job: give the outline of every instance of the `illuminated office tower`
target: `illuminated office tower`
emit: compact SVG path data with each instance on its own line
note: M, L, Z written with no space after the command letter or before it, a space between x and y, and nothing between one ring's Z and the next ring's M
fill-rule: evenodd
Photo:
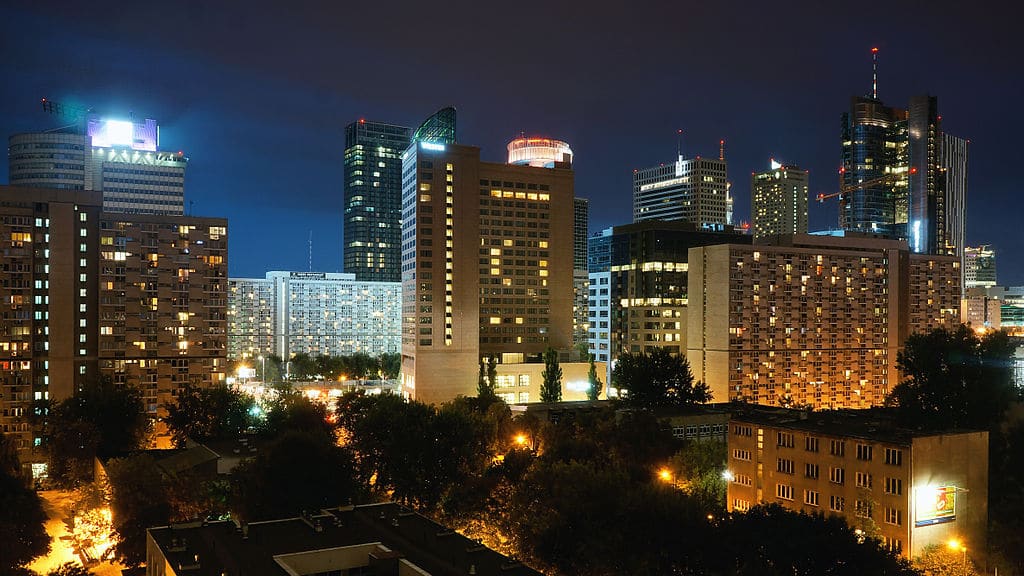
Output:
M401 155L410 143L410 128L382 123L360 120L347 126L345 130L344 177L344 242L343 259L345 272L355 274L356 280L396 282L400 281L401 249Z
M484 356L500 355L502 364L528 361L550 347L566 351L572 344L574 221L573 171L567 167L552 168L481 162L479 148L455 144L455 110L446 108L426 121L414 134L412 146L403 154L402 339L402 392L421 401L439 403L461 395L475 396L479 362Z
M808 227L808 172L796 166L778 164L772 159L770 171L751 174L753 224L755 239L781 234L807 233Z
M841 183L846 192L839 196L839 224L841 229L885 235L898 238L906 236L908 212L908 189L909 155L907 137L907 111L886 106L881 101L871 97L853 97L851 103L850 112L842 114L842 154Z
M976 247L965 247L963 258L963 275L965 288L997 286L996 265L996 253L988 244Z
M58 189L103 191L103 211L122 213L180 215L184 214L184 182L188 159L182 153L159 150L159 127L153 118L142 121L109 119L91 113L81 124L56 131L12 135L9 140L9 177L12 185Z
M727 164L724 158L706 158L698 157L686 160L680 153L675 162L633 171L633 222L656 219L667 220L681 220L692 223L702 228L722 229L728 222L728 205Z
M963 259L966 245L966 199L968 191L968 175L969 141L943 132L941 151L941 164L944 172L945 184L946 246L947 252Z

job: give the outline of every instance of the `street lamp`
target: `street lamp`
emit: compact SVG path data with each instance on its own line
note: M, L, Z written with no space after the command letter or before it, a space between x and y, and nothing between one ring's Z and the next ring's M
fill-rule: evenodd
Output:
M958 551L962 552L962 574L965 576L967 575L967 548L960 540L956 539L951 539L948 543L949 548L954 551Z
M668 483L672 483L672 475L671 471L666 468L661 468L658 473L658 476L661 481Z
M261 362L261 380L266 384L266 369L265 364L266 358L262 354L258 357Z

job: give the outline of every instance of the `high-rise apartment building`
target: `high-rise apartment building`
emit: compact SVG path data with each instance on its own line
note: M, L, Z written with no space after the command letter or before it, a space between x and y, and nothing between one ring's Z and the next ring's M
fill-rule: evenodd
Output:
M774 245L720 245L690 249L687 354L696 379L708 383L717 401L742 400L760 404L825 408L858 408L880 405L899 380L895 357L909 334L941 327L953 329L960 320L960 261L953 256L912 254L902 241L851 236L839 237L798 235L775 238Z
M0 427L12 435L24 461L37 477L45 473L45 454L38 450L46 441L27 417L47 401L58 402L72 396L77 387L104 377L116 385L138 387L149 415L157 417L185 383L202 386L223 380L225 369L225 311L227 224L225 219L113 213L102 212L102 194L94 191L0 186L0 232L11 242L0 262L5 278L2 299L0 362Z
M588 250L589 200L577 197L574 201L574 240L573 263L573 346L586 345L588 341L589 321L589 276L587 268Z
M401 155L410 143L411 129L406 127L360 120L347 126L345 130L344 174L344 270L362 281L400 282L401 274Z
M776 163L773 158L770 170L751 174L753 228L755 240L779 234L806 234L808 230L808 171L795 166Z
M36 410L42 411L47 401L58 402L73 395L77 386L97 378L97 305L100 299L97 273L98 235L102 199L100 193L77 190L51 190L0 186L0 233L4 246L0 256L3 283L0 292L0 429L14 445L24 466L36 477L45 474L46 464L42 431L31 423Z
M727 505L730 512L741 512L760 504L777 504L791 510L814 514L822 513L842 517L851 526L880 539L885 547L909 560L919 558L930 547L944 547L952 538L968 542L968 552L973 560L984 562L988 511L988 431L958 431L946 432L897 428L890 415L876 410L806 411L771 409L748 406L733 412L728 429Z
M997 286L996 267L996 252L988 244L976 247L965 247L963 255L963 279L965 288Z
M9 137L9 177L12 185L58 189L103 191L104 212L175 215L184 214L184 180L188 159L181 153L159 150L159 128L155 120L134 121L107 119L90 114L83 126L48 132L17 134Z
M481 162L479 148L454 144L454 109L427 119L403 157L402 391L416 399L436 403L475 393L479 363L487 355L535 357L548 348L569 349L572 341L574 218L573 171L562 167L548 168Z
M337 273L271 271L263 278L237 278L228 280L228 359L238 359L274 355L287 359L297 354L340 356L361 352L376 356L382 353L396 353L400 351L401 323L401 283L358 281L353 273Z
M635 170L633 176L633 222L656 219L667 220L681 220L695 224L703 228L719 229L727 224L727 164L724 158L697 158L685 159L680 153L675 162L645 169Z
M100 218L98 272L100 287L98 328L100 372L111 378L115 385L139 387L149 415L160 418L186 384L201 387L223 382L226 374L227 329L227 220L222 218L105 213Z

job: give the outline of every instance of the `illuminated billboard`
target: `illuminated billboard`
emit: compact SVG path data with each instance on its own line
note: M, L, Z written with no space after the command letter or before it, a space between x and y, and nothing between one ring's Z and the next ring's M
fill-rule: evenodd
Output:
M117 120L95 117L88 120L87 134L91 137L93 146L106 148L115 147L124 147L142 151L156 151L159 143L159 131L155 120L147 119L143 122L137 122L126 120Z
M917 488L915 498L915 526L919 527L953 521L956 514L956 486L927 486Z

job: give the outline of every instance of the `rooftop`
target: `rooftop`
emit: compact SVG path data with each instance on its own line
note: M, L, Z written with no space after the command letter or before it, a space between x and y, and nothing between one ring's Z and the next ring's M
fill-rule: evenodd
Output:
M323 510L316 515L239 525L232 522L197 523L150 529L149 534L178 574L186 573L192 576L264 576L302 575L341 570L362 566L371 566L375 575L393 575L418 573L407 564L413 564L426 574L438 576L477 575L532 576L540 573L395 503L384 503Z

